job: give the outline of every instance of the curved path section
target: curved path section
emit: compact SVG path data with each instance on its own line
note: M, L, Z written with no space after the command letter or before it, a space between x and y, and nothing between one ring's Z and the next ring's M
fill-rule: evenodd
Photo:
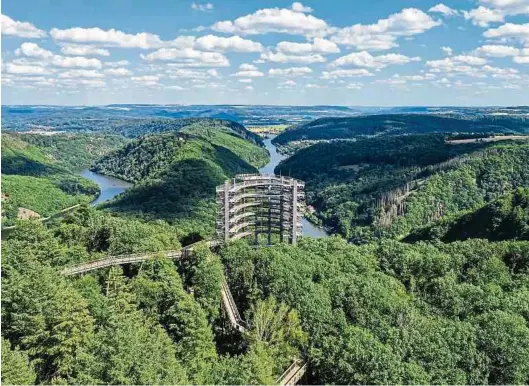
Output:
M176 260L186 256L194 247L203 242L198 242L187 246L179 250L173 250L162 252L122 255L110 256L106 258L96 260L65 268L60 272L66 276L71 276L117 265L139 263L162 256L165 258ZM227 283L223 280L220 284L221 290L222 306L228 318L230 324L234 330L244 333L247 329L247 323L242 319ZM307 364L299 359L295 359L291 366L275 381L280 385L295 385L303 376L306 372L307 368ZM218 246L222 243L218 241L209 241L205 243L211 248Z

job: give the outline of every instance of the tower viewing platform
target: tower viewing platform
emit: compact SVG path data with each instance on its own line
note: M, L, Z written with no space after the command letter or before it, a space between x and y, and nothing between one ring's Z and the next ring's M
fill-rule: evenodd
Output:
M260 235L265 235L269 246L272 242L272 235L278 235L281 242L286 241L291 244L295 245L298 237L302 236L303 228L302 221L305 203L304 182L293 178L273 175L251 174L240 174L216 188L217 200L219 207L219 213L217 221L217 236L225 242L246 237L254 237L255 244L259 245Z

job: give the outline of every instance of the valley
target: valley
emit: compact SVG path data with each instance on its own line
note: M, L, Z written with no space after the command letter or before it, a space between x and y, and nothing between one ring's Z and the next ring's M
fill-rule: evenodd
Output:
M13 203L45 215L76 204L76 209L47 221L15 220L7 210L5 224L17 224L2 242L3 263L2 340L9 343L3 357L27 357L16 369L36 382L162 384L275 384L294 368L303 384L485 384L522 383L529 375L529 334L527 306L529 263L529 218L527 200L529 152L525 123L520 116L501 117L501 125L489 129L488 118L471 118L475 111L464 111L462 118L439 119L426 113L410 117L400 111L395 117L363 116L361 126L355 118L340 118L290 125L275 137L266 127L263 139L239 123L217 118L176 118L147 114L128 105L128 117L85 132L83 115L61 134L2 133L2 193ZM312 209L303 222L304 234L295 246L276 242L256 249L249 238L223 244L214 237L219 208L215 200L216 187L240 173L289 175L305 182L306 202ZM38 115L37 123L64 120L56 113ZM499 140L482 140L492 134L506 134ZM301 137L309 146L293 146ZM277 145L289 150L287 156L279 153ZM41 184L34 188L25 178Z

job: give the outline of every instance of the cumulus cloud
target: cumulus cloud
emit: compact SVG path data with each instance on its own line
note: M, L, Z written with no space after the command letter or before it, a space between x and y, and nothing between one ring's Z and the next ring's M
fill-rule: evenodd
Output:
M130 34L114 29L104 30L100 28L88 28L74 27L76 28L62 29L54 28L49 32L53 39L59 41L68 41L78 43L96 43L101 45L131 48L139 48L143 49L156 48L162 46L162 42L158 35L147 33Z
M104 70L104 73L109 75L118 76L128 76L132 74L132 72L125 68L122 67L118 68L111 68Z
M171 70L167 72L169 78L176 79L195 79L202 80L210 78L215 78L219 77L218 72L214 69L210 69L206 71L199 70L181 69Z
M373 74L367 70L362 68L363 69L342 69L331 71L323 71L321 79L336 79L343 78L358 77L362 77L373 76Z
M190 7L194 10L205 12L209 12L213 10L214 9L214 5L211 3L200 4L200 3L193 2Z
M284 88L292 88L296 86L297 84L295 81L291 80L286 80L278 83L277 87L281 89Z
M61 51L62 54L72 56L91 56L95 55L100 56L110 56L110 52L108 50L90 45L67 44L62 46Z
M373 56L366 51L365 51L348 54L337 59L330 65L339 67L348 66L352 66L370 68L379 69L387 67L389 65L401 65L420 60L420 57L410 57L403 55L394 53L377 56Z
M234 74L231 75L233 76L237 76L243 78L255 78L259 77L264 76L264 73L263 73L255 66L251 64L244 63L239 66L239 71Z
M254 71L258 70L257 66L256 66L252 64L244 63L239 66L240 71L241 70L250 71Z
M498 10L490 9L479 5L479 7L470 11L463 11L463 15L466 20L470 20L473 24L482 27L488 27L490 23L499 22L504 22L504 13Z
M339 47L333 42L329 40L322 38L315 38L312 43L299 43L283 41L277 44L276 50L284 54L296 55L315 54L328 54L339 53L340 51Z
M300 2L294 2L291 7L292 10L296 12L309 13L313 12L313 9L310 7L304 5Z
M153 87L154 86L160 86L159 79L160 81L160 77L156 75L146 75L142 76L132 77L130 79L135 82L143 86Z
M422 33L442 24L441 21L436 20L419 9L411 8L407 8L398 13L390 15L387 19L381 19L377 23L369 25L358 24L338 30L338 32L330 39L336 43L363 50L386 50L398 46L397 41L398 37L408 37Z
M221 21L214 24L211 28L218 32L248 35L253 34L282 33L300 35L321 36L321 34L325 34L329 27L325 21L304 13L290 9L281 8L267 8L258 10L254 13L243 16L231 21Z
M210 34L197 39L195 44L196 48L207 51L218 51L225 52L229 51L238 52L259 52L263 51L263 47L261 43L250 40L244 39L238 36L233 36L228 38L216 36Z
M16 55L31 58L40 59L45 64L57 67L71 67L94 68L101 68L102 64L100 60L92 58L78 57L68 57L54 54L51 52L40 47L34 43L25 42L15 51Z
M529 14L529 0L479 0L481 4L483 4L487 6L500 11L507 15Z
M39 58L44 59L53 57L53 53L40 47L36 43L24 42L19 48L14 51L17 56L23 56L35 58Z
M21 37L26 38L42 38L47 35L45 31L39 29L32 24L28 22L15 21L8 16L1 14L1 31L2 35L8 35Z
M502 57L515 56L519 55L521 50L517 48L512 46L500 45L483 45L475 50L476 55L482 55L490 57Z
M3 72L8 74L23 75L46 75L51 73L52 71L44 67L36 65L21 64L9 63L5 63L2 68Z
M162 48L145 55L140 55L142 59L149 61L169 61L178 63L182 66L197 67L226 67L230 64L227 58L223 54L216 52L204 52L189 48L184 49L168 48Z
M447 6L442 3L440 3L428 9L428 12L435 13L440 13L446 16L455 16L459 14L459 12Z
M289 67L291 68L277 69L275 68L269 69L268 74L271 76L302 76L307 75L312 73L313 71L311 68L307 67Z
M483 34L486 38L493 39L499 39L503 41L511 40L515 40L519 41L524 44L529 45L529 23L523 24L507 23L497 28L488 30Z
M57 77L67 79L70 78L103 78L104 76L103 74L97 71L93 70L71 70L60 73Z
M319 63L326 62L326 58L319 54L303 55L287 55L281 52L277 52L267 51L269 52L262 53L259 60L278 63L301 63L306 64Z

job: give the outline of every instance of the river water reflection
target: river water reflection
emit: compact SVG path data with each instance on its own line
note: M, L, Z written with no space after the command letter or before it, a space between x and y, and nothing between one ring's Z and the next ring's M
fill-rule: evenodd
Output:
M123 192L132 186L132 184L122 180L115 178L103 175L98 174L93 172L88 169L84 169L80 174L81 176L94 182L99 186L101 194L90 204L93 206L100 204L113 198L119 194Z
M266 147L270 154L270 162L261 168L259 169L260 173L265 174L273 174L275 168L279 163L282 160L286 157L278 153L275 145L272 144L272 138L267 138L263 140ZM314 237L317 238L328 237L329 235L325 230L316 226L309 221L305 218L303 218L303 232L304 236Z

